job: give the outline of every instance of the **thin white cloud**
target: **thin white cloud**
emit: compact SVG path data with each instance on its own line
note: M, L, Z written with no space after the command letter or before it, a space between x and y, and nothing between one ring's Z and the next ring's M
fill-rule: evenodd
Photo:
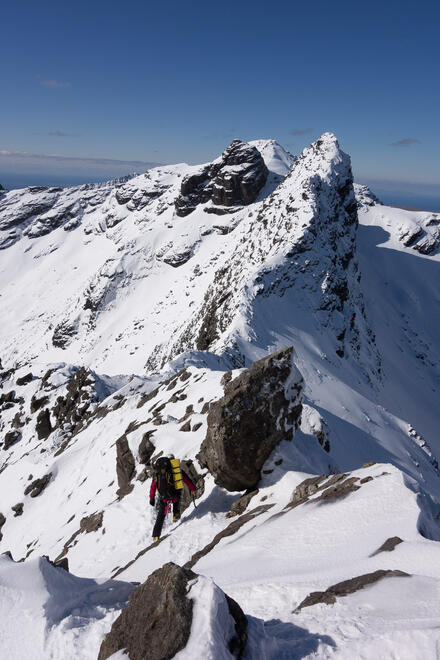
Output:
M49 137L50 136L57 137L76 137L76 134L74 134L58 130L53 131L48 132Z
M41 154L0 150L0 180L15 177L27 177L30 181L31 176L45 177L48 181L54 177L62 177L66 178L79 177L85 181L95 179L110 179L135 172L142 173L160 163L135 160L126 160L106 158L84 158L76 156L68 156L61 154Z
M39 83L43 86L51 88L63 88L70 87L71 83L70 82L66 82L58 81L54 79L49 79L51 80L44 80Z
M156 165L146 161L128 160L101 158L93 158L68 156L60 154L39 154L24 152L13 152L6 150L0 150L0 157L27 160L40 160L54 162L54 161L63 162L69 162L81 164L106 165L125 165L137 167L147 166L150 167ZM59 134L57 131L53 134Z
M420 140L413 138L411 138L407 137L409 138L404 138L395 142L391 143L391 146L398 147L407 147L413 144L420 143Z

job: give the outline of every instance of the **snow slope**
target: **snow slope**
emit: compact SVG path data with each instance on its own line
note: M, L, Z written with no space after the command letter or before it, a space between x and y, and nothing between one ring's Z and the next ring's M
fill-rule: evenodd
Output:
M2 652L25 658L30 640L36 638L35 657L96 657L103 636L132 589L131 581L142 581L168 560L182 565L231 525L228 512L240 493L229 493L215 485L209 473L196 508L188 507L177 525L166 523L161 544L150 547L155 511L148 506L148 477L142 458L142 441L147 436L155 449L194 462L207 430L207 403L222 397L221 377L228 368L241 369L268 353L292 344L305 385L302 423L292 442L283 442L267 461L261 483L244 514L259 509L234 534L224 537L194 565L194 571L210 578L239 603L249 618L248 658L326 657L436 658L440 642L434 615L439 606L439 472L438 403L440 351L438 278L440 217L436 214L410 212L383 206L367 188L353 185L350 161L332 134L326 134L295 158L271 140L255 140L270 174L256 202L220 215L208 211L211 201L182 219L173 208L183 177L199 169L182 164L157 168L130 180L99 187L14 191L0 199L0 292L3 315L0 350L3 368L0 396L0 507L0 553L10 549L17 564L0 556ZM340 473L365 483L339 500L307 502L289 508L296 487L309 476ZM309 593L380 569L403 570L412 576L386 578L330 605L319 604L294 611ZM120 498L117 470L122 437L135 460L127 494ZM8 634L25 599L30 603L22 641ZM201 582L196 601L214 612L215 587ZM71 576L35 556L68 557ZM403 541L393 551L371 556L388 538L397 536ZM41 412L47 409L52 430L41 438ZM202 644L194 632L192 652ZM59 604L76 602L64 611Z

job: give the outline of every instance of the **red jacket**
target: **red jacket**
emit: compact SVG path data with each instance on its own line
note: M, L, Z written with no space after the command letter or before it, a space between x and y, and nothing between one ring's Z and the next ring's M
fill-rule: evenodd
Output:
M188 488L189 488L191 493L195 491L195 486L193 483L183 470L181 470L182 477L183 481ZM156 489L156 484L155 480L153 480L150 487L150 501L155 499Z

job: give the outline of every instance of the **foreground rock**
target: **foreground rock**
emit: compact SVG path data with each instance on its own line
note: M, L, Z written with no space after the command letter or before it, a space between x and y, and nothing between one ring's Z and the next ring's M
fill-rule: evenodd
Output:
M224 397L211 405L208 417L208 431L198 456L199 463L211 472L217 484L231 491L236 491L255 488L260 480L262 467L271 453L282 440L291 440L299 422L301 414L303 381L301 375L292 362L293 348L289 347L256 362L232 381L230 372L224 376Z
M154 572L145 583L139 586L131 595L129 605L114 622L110 632L101 645L98 660L105 660L118 651L124 649L131 660L169 660L185 647L190 655L196 652L224 658L226 649L236 658L241 658L245 649L247 638L246 632L247 620L238 604L227 596L210 580L197 575L192 571L178 566L170 562ZM191 632L197 640L197 644L191 642ZM207 625L207 610L212 613ZM203 642L198 636L203 632ZM200 643L207 647L202 649Z

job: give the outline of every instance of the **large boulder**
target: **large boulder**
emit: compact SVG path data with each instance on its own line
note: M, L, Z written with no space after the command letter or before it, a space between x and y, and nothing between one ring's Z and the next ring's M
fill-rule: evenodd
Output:
M250 204L255 201L268 176L268 171L260 152L253 146L236 138L218 160L201 168L198 172L185 176L182 182L180 194L175 201L176 214L182 217L188 215L200 204L212 201L213 205L223 207L232 207Z
M131 660L169 660L184 648L189 657L226 657L227 650L236 658L242 657L247 641L247 620L238 604L221 591L210 579L199 576L189 569L182 568L171 562L151 574L149 578L132 593L128 606L113 623L111 630L102 643L97 660L105 660L123 648Z
M237 491L255 488L259 482L263 465L277 445L283 440L291 440L300 420L302 405L303 378L292 362L293 348L289 347L256 362L247 370L233 380L229 371L223 378L224 396L218 401L211 405L207 420L208 426L207 434L197 457L201 465L210 471L216 483L230 491Z

